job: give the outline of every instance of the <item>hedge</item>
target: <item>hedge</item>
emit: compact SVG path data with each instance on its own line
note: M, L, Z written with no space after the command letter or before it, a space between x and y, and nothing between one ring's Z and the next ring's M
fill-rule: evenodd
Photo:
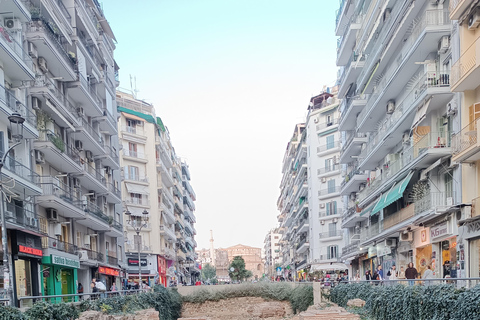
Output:
M365 308L371 318L381 320L453 320L476 319L480 319L480 285L470 289L456 289L452 285L410 286L399 285L385 286L375 286L365 283L352 283L348 284L341 284L330 290L329 298L333 302L345 308L348 300L358 298L366 301Z

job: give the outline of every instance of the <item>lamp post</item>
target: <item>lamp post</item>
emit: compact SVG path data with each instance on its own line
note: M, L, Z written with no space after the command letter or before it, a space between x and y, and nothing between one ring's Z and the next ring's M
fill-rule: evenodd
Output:
M127 215L128 219L127 220L127 224L131 226L133 228L137 235L138 249L138 261L139 283L139 288L141 288L141 242L140 233L142 229L142 228L147 227L147 224L149 220L148 214L150 213L145 209L142 213L142 217L140 218L140 222L138 226L137 223L137 219L132 220L131 217L131 212L127 210L124 215Z
M4 290L5 289L9 300L9 304L13 306L13 291L12 287L13 283L13 276L9 269L8 248L7 228L6 223L4 205L5 205L3 187L3 183L0 181L0 218L2 222L1 225L2 238L3 260ZM25 120L19 113L14 113L8 117L12 139L14 139L15 143L7 149L0 159L0 179L2 179L1 173L7 157L10 152L18 145L20 144L23 138L23 124Z

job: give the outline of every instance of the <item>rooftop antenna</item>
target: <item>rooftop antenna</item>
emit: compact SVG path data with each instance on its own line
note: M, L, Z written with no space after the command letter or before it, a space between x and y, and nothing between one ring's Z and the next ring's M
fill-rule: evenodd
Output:
M137 91L136 80L136 76L133 77L133 85L132 82L132 76L130 73L130 85L132 94L135 100L136 98L137 100L137 94L139 91L138 89Z

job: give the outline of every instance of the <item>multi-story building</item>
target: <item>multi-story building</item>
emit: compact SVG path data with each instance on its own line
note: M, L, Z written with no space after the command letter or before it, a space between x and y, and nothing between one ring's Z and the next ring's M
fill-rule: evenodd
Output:
M245 269L251 271L255 279L259 279L263 277L264 271L264 263L261 257L261 248L257 248L239 244L224 249L227 253L229 265L236 256L240 256L244 259L245 263ZM217 275L218 277L218 270Z
M278 276L276 271L277 267L281 268L280 243L281 234L279 233L277 229L271 229L266 235L264 241L264 250L263 248L264 256L263 258L265 263L264 267L265 275L270 278Z
M126 93L117 91L118 110L120 114L118 126L122 148L121 155L122 179L122 192L125 209L129 214L125 216L126 242L125 250L127 259L129 279L138 281L138 264L141 262L142 280L152 283L156 281L166 286L170 283L167 277L168 268L174 266L176 259L175 246L176 238L174 226L175 222L174 205L174 187L172 173L173 164L171 148L165 138L165 128L160 118L156 117L154 107L150 104L141 101ZM144 217L148 217L148 222L144 222ZM138 255L139 249L141 258L139 262ZM136 236L138 230L140 238Z
M287 147L283 165L283 176L278 206L281 213L278 217L283 235L282 239L283 261L283 276L287 278L305 279L309 272L321 269L334 262L338 262L339 252L343 244L341 225L341 199L340 194L341 172L339 163L340 151L340 135L338 129L338 101L336 97L336 88L330 94L330 89L310 99L306 123L297 125L293 136ZM291 274L294 269L296 274Z
M462 171L462 177L456 181L462 193L461 201L466 205L460 223L461 227L459 232L462 236L458 241L457 247L460 269L457 273L457 277L480 277L480 231L478 222L480 218L480 195L479 191L480 171L479 167L480 152L478 134L478 120L480 112L480 82L478 76L480 72L480 66L476 59L477 47L480 42L480 9L476 1L450 1L450 19L455 21L452 31L451 41L452 45L452 59L453 63L450 83L452 91L458 94L458 102L449 106L449 113L457 116L460 126L452 137L453 149L452 161L460 164Z
M115 101L116 73L118 69L113 57L115 38L98 1L85 2L55 1L12 1L2 2L0 46L2 111L7 115L14 111L19 112L25 119L23 141L9 153L7 164L3 168L3 175L13 180L4 181L4 188L10 191L5 210L8 218L9 238L14 259L13 268L14 304L22 306L32 302L17 302L21 296L70 294L76 293L78 284L82 283L88 292L91 279L97 278L109 287L114 283L120 285L120 273L123 257L123 234L121 200L119 185L119 167ZM6 133L1 143L3 151L16 138Z
M449 87L452 56L450 46L451 23L446 1L366 1L344 0L341 5L337 18L336 34L339 38L337 49L337 65L341 66L339 77L338 98L342 99L339 127L343 134L341 162L345 167L345 176L341 186L341 193L344 197L342 227L348 230L345 247L342 251L342 260L348 261L352 272L361 274L382 264L385 270L394 264L399 268L413 262L421 274L430 264L437 277L456 276L456 251L457 217L455 204L460 203L459 193L455 190L460 178L459 170L451 164L451 132L455 130L456 120L446 106L457 104Z

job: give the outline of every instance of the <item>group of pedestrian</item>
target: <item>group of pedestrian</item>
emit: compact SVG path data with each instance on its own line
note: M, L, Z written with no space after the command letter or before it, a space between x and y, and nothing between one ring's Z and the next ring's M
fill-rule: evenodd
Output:
M413 262L409 262L406 271L402 265L399 271L396 270L396 266L394 264L388 271L384 277L384 270L380 264L372 275L371 270L367 270L365 274L365 280L370 281L375 281L376 286L386 280L404 280L404 279L408 281L408 285L413 286L415 282L414 280L418 278L420 275L416 268L414 266ZM434 279L434 274L429 264L422 276L422 279ZM425 281L425 285L429 285L430 281Z

